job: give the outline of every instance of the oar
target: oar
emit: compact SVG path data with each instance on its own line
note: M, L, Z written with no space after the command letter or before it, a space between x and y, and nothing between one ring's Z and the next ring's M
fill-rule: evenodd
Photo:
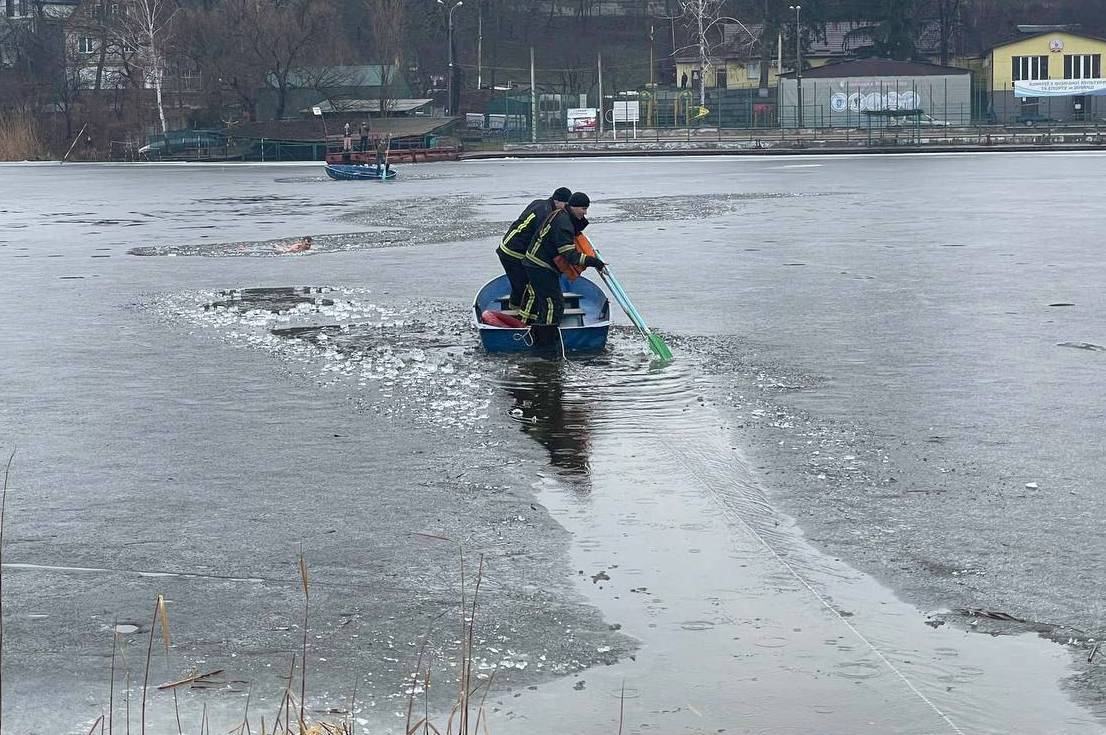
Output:
M599 273L621 307L636 327L646 339L652 352L661 360L668 361L673 360L673 354L660 336L652 332L623 289L621 285L608 266L598 271ZM597 250L596 255L602 259Z

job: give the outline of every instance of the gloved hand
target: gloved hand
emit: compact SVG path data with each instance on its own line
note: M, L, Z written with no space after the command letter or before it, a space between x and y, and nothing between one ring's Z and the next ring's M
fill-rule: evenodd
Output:
M606 267L606 263L598 257L592 256L587 256L585 262L585 267L592 267L600 270Z

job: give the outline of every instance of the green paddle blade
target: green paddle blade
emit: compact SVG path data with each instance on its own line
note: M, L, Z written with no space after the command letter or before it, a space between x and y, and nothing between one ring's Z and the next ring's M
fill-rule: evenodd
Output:
M674 358L671 351L664 341L657 335L650 332L648 335L648 341L651 351L660 359L666 361L670 361Z

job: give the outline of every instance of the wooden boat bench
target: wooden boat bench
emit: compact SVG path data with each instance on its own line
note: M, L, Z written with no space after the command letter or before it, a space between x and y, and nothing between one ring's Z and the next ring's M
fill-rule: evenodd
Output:
M564 292L563 297L566 315L571 310L580 310L580 304L581 294L570 292ZM500 311L504 311L504 313L513 313L507 310L510 303L510 295L504 295L494 298L500 305ZM580 314L584 313L581 309Z

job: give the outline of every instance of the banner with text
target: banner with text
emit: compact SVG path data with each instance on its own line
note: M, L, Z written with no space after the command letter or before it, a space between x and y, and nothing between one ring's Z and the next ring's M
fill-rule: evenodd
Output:
M1106 96L1106 79L1100 78L1072 79L1027 80L1014 82L1014 96L1019 97L1046 97L1069 96Z

